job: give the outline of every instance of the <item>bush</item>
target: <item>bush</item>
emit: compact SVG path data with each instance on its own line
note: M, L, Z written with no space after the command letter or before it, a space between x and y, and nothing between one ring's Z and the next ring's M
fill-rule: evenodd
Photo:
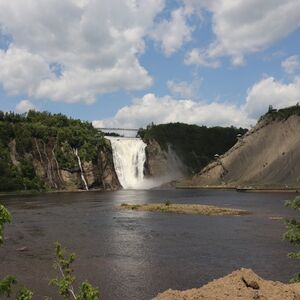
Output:
M300 243L300 222L295 219L291 219L286 221L287 229L286 233L284 235L284 239L289 241L294 245L299 245ZM299 211L300 209L300 196L299 196L292 200L286 202L286 206L287 206ZM287 255L291 258L297 259L300 259L300 251L296 251L298 252L292 252ZM292 277L291 282L300 282L300 272L296 274L295 274L293 278Z

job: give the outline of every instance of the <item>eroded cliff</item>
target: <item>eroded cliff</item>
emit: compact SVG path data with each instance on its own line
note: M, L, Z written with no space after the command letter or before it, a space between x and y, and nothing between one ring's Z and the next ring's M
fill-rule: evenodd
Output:
M300 111L299 107L294 107L271 112L267 114L259 121L257 125L242 137L239 140L230 150L203 169L200 173L193 177L191 185L203 186L210 185L214 186L219 185L237 187L300 187Z
M26 115L19 115L11 113L0 113L0 191L33 190L62 190L93 189L114 190L121 187L114 169L111 146L108 140L89 123L71 119L60 114L56 115L31 111Z

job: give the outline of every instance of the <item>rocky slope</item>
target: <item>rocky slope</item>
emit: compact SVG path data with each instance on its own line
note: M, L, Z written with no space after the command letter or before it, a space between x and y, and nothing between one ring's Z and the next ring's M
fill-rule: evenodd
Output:
M169 290L158 295L154 300L195 300L199 299L214 300L241 300L239 299L248 300L258 299L265 300L300 300L300 284L284 284L280 282L269 281L261 278L250 269L241 269L222 278L215 280L200 288L196 288L184 291Z
M191 185L202 186L214 186L251 187L300 187L300 118L299 107L295 107L268 113L259 121L257 125L243 136L239 140L229 151L217 158L192 179Z

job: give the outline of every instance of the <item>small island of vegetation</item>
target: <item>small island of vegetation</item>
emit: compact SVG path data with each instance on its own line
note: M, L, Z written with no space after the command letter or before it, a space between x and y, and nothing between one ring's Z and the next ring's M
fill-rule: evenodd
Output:
M164 203L158 203L136 204L128 204L124 203L120 206L125 209L141 211L160 212L167 213L186 214L201 215L210 216L231 215L236 216L250 214L249 211L237 209L220 207L208 205L192 204L173 204L168 201Z

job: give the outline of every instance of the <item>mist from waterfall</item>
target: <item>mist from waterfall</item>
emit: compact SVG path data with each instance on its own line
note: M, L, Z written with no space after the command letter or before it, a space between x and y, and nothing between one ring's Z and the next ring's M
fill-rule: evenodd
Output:
M146 180L144 178L144 166L146 159L146 155L145 151L146 145L140 138L133 138L105 137L110 140L112 146L114 166L120 183L124 189L140 189L147 188Z

